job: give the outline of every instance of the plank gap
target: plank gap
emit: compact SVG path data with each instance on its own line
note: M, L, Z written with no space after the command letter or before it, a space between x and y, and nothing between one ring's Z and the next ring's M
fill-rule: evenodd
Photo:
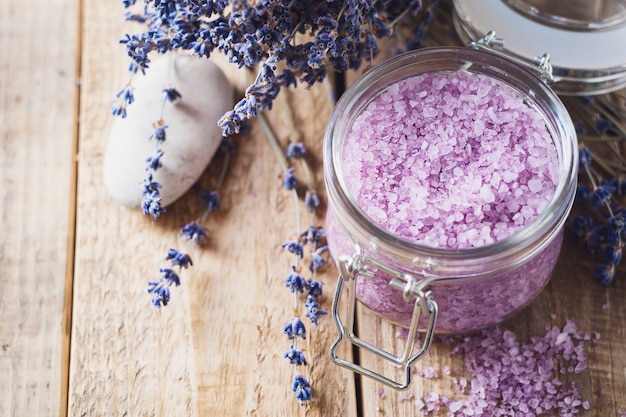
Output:
M80 113L81 91L80 81L82 77L82 33L83 25L82 0L76 0L76 17L77 21L76 38L76 52L74 65L76 78L73 93L73 114L72 143L70 148L71 156L69 195L68 221L65 277L61 343L61 385L59 413L60 417L68 416L71 352L71 346L73 295L76 243L77 212L78 164L77 157L78 153L80 126Z

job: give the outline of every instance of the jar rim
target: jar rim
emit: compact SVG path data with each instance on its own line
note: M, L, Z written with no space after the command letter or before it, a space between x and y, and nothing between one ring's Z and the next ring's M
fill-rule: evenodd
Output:
M402 53L372 68L347 89L337 102L326 129L323 150L325 178L330 209L334 210L339 221L358 246L383 251L394 258L412 264L428 259L445 259L450 265L465 268L482 265L487 261L504 261L508 268L524 262L548 244L561 229L574 201L577 177L578 155L575 129L566 108L555 93L532 73L514 62L485 51L461 47L450 46L428 48ZM560 163L559 179L553 196L548 204L533 221L510 236L490 244L478 247L455 249L438 248L408 241L395 236L373 222L358 205L347 189L341 167L341 142L336 136L342 133L342 128L350 125L356 115L350 118L360 100L373 98L384 90L386 80L395 82L431 71L417 71L404 78L394 79L398 71L410 67L418 67L426 62L456 61L465 70L472 67L482 75L486 67L493 69L492 78L513 87L510 83L514 81L528 88L525 98L539 102L551 111L551 116L540 111L555 141ZM497 80L493 74L498 74Z

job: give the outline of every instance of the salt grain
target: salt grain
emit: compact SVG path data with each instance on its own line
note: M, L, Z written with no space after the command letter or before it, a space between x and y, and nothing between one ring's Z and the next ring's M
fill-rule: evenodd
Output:
M427 73L394 83L383 92L369 101L360 114L353 116L347 135L342 137L342 156L339 164L348 194L372 222L398 239L442 249L465 249L488 245L505 239L531 223L550 202L555 192L560 163L554 142L540 113L504 84L489 78L463 72ZM432 293L439 306L437 330L443 332L459 332L477 329L504 319L532 299L545 285L558 256L563 236L562 229L545 248L530 260L501 274L491 274L478 285L468 280L463 283L433 283ZM367 306L391 321L408 327L413 311L413 303L404 301L400 292L389 287L389 276L378 270L372 279L357 279L356 296ZM330 209L326 221L328 243L333 257L354 253L353 236L349 236ZM397 111L407 111L406 116L395 121Z
M589 402L584 400L574 383L565 384L554 377L558 362L564 364L567 372L583 371L586 366L584 351L585 337L571 320L561 329L555 326L548 326L545 336L535 337L522 343L513 332L496 327L492 327L473 335L462 338L452 350L452 354L463 354L466 368L471 377L469 393L465 394L463 398L447 399L429 394L421 400L429 410L439 407L448 411L448 416L539 415L573 415L590 408ZM453 377L452 381L457 386L460 393L464 393L468 380L464 377Z
M446 247L450 244L455 248L482 246L510 235L534 219L538 212L528 204L532 200L535 207L546 204L555 192L555 180L547 168L558 164L556 149L545 124L535 110L529 107L506 86L488 79L460 73L430 73L398 82L372 101L363 113L356 118L346 141L345 154L350 156L343 163L349 191L377 224L402 238L415 242ZM430 218L421 228L397 227L393 219L399 217L412 223L419 218ZM409 108L416 115L428 119L425 123L412 125L415 118L403 117L396 121L396 114ZM518 184L516 198L511 201L508 187L499 188L500 181ZM384 189L393 190L396 205L390 210L388 193ZM475 230L487 224L487 232L472 236L466 230ZM504 222L508 228L494 235L495 224ZM450 224L451 214L464 213L463 219ZM411 182L402 173L403 167L413 173ZM389 136L391 127L402 134ZM470 212L475 216L468 220L466 215ZM419 98L428 96L428 102Z

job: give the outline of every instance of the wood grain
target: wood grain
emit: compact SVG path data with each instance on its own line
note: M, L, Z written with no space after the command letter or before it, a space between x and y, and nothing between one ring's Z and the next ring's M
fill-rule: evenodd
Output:
M0 0L0 193L0 333L0 416L53 416L63 412L65 406L66 382L63 378L68 362L64 343L68 334L63 326L64 296L68 255L68 239L72 227L71 212L73 151L76 121L77 74L76 70L78 10L76 2L67 0L13 2Z
M306 348L315 401L306 407L297 404L289 387L293 370L283 357L289 343L281 332L284 321L292 315L291 295L283 285L292 260L279 246L296 235L294 203L281 186L281 170L257 121L250 124L250 131L237 138L238 149L222 189L223 209L208 218L209 243L190 252L195 265L182 274L182 286L173 290L171 305L158 311L151 306L145 283L157 277L168 247L180 247L178 228L201 214L193 191L171 206L159 222L111 202L102 183L102 157L113 116L109 116L112 97L128 79L127 58L117 40L127 32L141 29L124 21L122 3L57 0L0 1L0 254L0 416L241 416L421 416L412 400L433 391L454 395L451 377L416 378L408 393L400 394L332 365L326 353L337 333L330 317L323 318L318 329L310 330ZM596 261L568 238L550 284L528 307L502 325L524 339L545 333L545 324L562 325L571 318L582 331L600 332L601 340L587 345L588 369L572 378L592 409L581 416L617 416L617 409L626 409L626 352L625 265L619 268L617 279L609 288L599 285L591 276ZM332 107L325 84L309 90L289 90L267 115L283 146L291 139L303 140L308 147L318 190L322 191L322 135ZM359 335L394 351L403 344L397 328L364 309L358 309ZM449 346L437 342L416 368L449 366L452 375L465 374L462 358L449 356ZM331 266L321 276L326 286L323 307L329 309L337 271ZM358 360L390 376L399 371L362 353ZM219 172L219 158L200 180L205 187L213 185ZM241 74L228 73L240 88ZM323 225L323 208L316 222ZM341 357L352 356L345 346Z
M580 416L616 416L619 409L626 410L626 400L623 395L626 391L626 331L623 324L626 311L623 307L623 300L626 295L626 286L620 278L626 273L626 266L622 265L616 274L619 278L609 287L602 286L592 275L597 260L573 242L573 236L567 234L562 253L549 284L532 303L516 315L503 323L502 327L511 330L524 342L533 336L543 336L547 325L564 326L568 320L573 320L582 332L598 332L602 338L596 343L586 343L586 352L589 369L572 377L561 377L565 382L575 381L583 398L589 401L591 406L589 411L581 411ZM434 392L452 398L461 399L452 380L453 376L471 378L466 370L461 356L450 356L451 345L436 340L424 358L419 360L413 367L413 382L406 392L398 392L368 378L362 378L360 387L363 416L422 416L414 401ZM357 311L358 336L392 353L399 354L405 345L402 329L384 320L366 308L359 305ZM405 375L396 367L360 350L359 363L397 381L402 381ZM433 27L437 34L450 33L449 37L426 38L425 46L450 45L460 45L453 33L441 26L446 22L434 20ZM393 40L387 40L376 62L391 57L391 51L400 49ZM431 367L439 371L439 377L434 379L418 377L420 370ZM361 72L348 73L347 84L352 84ZM442 375L441 370L445 367L450 368L450 376ZM444 416L448 410L442 409L438 415Z
M291 257L279 246L296 235L292 196L282 189L281 170L257 122L251 124L250 132L236 139L238 147L222 189L222 210L209 216L207 225L211 238L205 248L189 250L195 265L182 274L182 287L173 290L171 304L159 311L150 305L145 282L158 277L158 268L166 265L162 259L170 246L179 247L178 228L201 215L201 207L193 191L172 205L158 223L136 211L122 208L109 201L101 181L101 161L111 120L108 110L114 93L125 81L126 58L123 49L113 41L129 29L109 5L95 1L84 6L85 25L82 35L84 45L80 147L78 181L77 239L70 380L70 415L171 415L182 416L209 415L356 415L353 375L338 373L326 354L332 322L323 318L317 330L310 330L306 353L310 362L306 374L311 380L316 400L309 406L299 406L291 391L293 368L283 356L290 346L281 329L292 313L292 296L283 283L290 270ZM323 84L309 91L298 90L287 94L290 111L286 113L279 100L267 116L284 146L291 134L291 116L298 136L310 148L317 188L321 191L321 146L325 124L332 105ZM207 187L214 185L221 161L217 159L200 182ZM331 291L336 272L330 267L324 277Z
M624 318L623 298L626 294L626 287L622 280L609 287L602 286L591 276L595 261L570 239L565 241L562 254L549 284L535 300L518 314L501 325L514 333L524 342L532 336L543 336L546 332L545 325L563 327L568 320L573 320L582 332L600 333L601 338L597 343L587 342L585 350L589 368L580 374L563 376L554 375L565 382L575 382L583 398L589 401L591 406L589 411L581 411L580 416L616 416L619 409L625 409L626 399L618 393L626 392L625 383L626 357L625 353L626 339L623 325L619 325ZM457 393L451 377L471 377L466 370L461 356L450 356L450 346L440 341L436 341L427 355L414 366L414 375L430 366L440 371L445 366L450 367L450 376L439 374L439 378L431 379L416 377L406 393L398 393L370 380L363 380L363 416L393 415L398 416L420 416L413 400L434 392L456 399L465 398ZM378 343L388 349L397 349L405 340L397 335L399 329L374 315L371 311L362 308L359 318L361 336ZM388 375L400 375L396 368L368 356L362 356L362 363ZM443 409L439 415L446 415ZM620 273L625 273L622 267Z

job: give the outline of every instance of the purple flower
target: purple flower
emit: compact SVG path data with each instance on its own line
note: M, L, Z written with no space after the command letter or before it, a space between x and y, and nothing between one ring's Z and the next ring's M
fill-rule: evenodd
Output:
M311 264L310 262L309 268L311 271L315 271L327 263L326 259L322 256L323 253L328 251L328 246L322 246L316 250L311 253Z
M199 198L203 201L206 207L206 210L210 212L220 210L220 199L217 190L211 190L201 189L199 194Z
M149 281L147 292L153 294L152 303L157 307L165 306L169 303L170 297L170 291L169 287L173 285L177 286L180 285L180 278L171 268L161 268L160 271L163 274L158 281Z
M134 96L132 87L129 84L116 93L116 100L112 108L112 114L116 116L120 116L124 119L127 115L126 107L134 102Z
M161 280L159 281L148 281L148 293L153 293L152 302L156 307L160 307L165 306L169 303L170 298L170 294L169 285L167 285L166 281Z
M320 305L313 296L309 295L307 298L307 302L305 304L306 309L307 307L307 311L305 314L306 317L308 317L313 325L317 326L318 322L319 316L327 315L328 313L327 311L319 309Z
M173 87L169 87L171 88L166 88L162 90L165 94L166 101L167 100L171 102L174 102L182 98L181 94Z
M150 139L154 139L159 143L163 143L166 139L166 130L168 127L168 125L160 123L158 123L153 133L149 138Z
M598 278L603 285L608 285L612 283L615 277L615 270L616 265L612 264L601 264L596 267L594 271L594 275Z
M316 208L320 206L321 202L319 197L316 191L311 189L310 189L306 191L305 196L305 204L309 212L314 212Z
M192 221L184 226L180 230L181 234L184 239L191 240L197 243L200 243L205 240L208 236L205 230L196 222Z
M300 238L306 243L311 243L315 248L319 245L326 236L325 232L322 228L318 228L312 225L307 229L307 230L301 233Z
M295 293L296 292L303 293L307 285L305 278L299 274L295 272L295 267L291 266L294 272L288 276L285 281L285 285L289 288L291 292Z
M321 296L323 292L323 283L317 280L308 280L307 282L306 289L310 297L313 297L314 300Z
M579 149L579 162L582 167L586 167L590 165L592 160L592 156L591 153L587 147L583 147Z
M296 189L298 186L298 182L294 174L295 170L293 167L288 169L285 173L283 177L283 184L285 188L285 189L289 190Z
M157 190L152 192L144 195L141 206L144 215L151 214L154 220L158 220L159 216L167 210L161 205L161 199Z
M296 398L299 402L302 405L311 400L312 396L312 391L309 383L305 377L299 375L295 375L292 385L292 390L295 394Z
M146 170L151 171L156 171L162 166L161 159L164 154L163 150L159 148L155 151L155 155L146 159L147 164L146 169Z
M306 339L306 329L302 321L297 317L293 317L287 321L283 328L283 334L287 335L288 339L292 340L297 337L301 337L302 339Z
M299 143L290 143L287 148L285 152L287 157L289 158L296 159L301 159L305 157L306 153L306 149L304 145L302 143L298 142Z
M175 271L170 268L161 268L160 271L163 275L162 274L161 280L167 282L169 286L173 285L178 286L180 285L180 279L178 275Z
M171 266L178 266L182 269L193 265L192 261L188 254L184 252L179 251L173 248L170 248L164 260L171 260Z
M155 194L155 192L158 197L159 191L159 189L163 186L158 182L153 180L153 176L150 172L147 177L144 180L142 190L142 194L143 196Z
M289 350L284 354L284 357L289 359L290 363L293 365L300 366L304 365L305 367L307 364L307 362L302 350L295 349L293 345L291 345Z
M283 244L282 243L282 248L286 249L291 253L295 254L298 258L302 258L303 256L303 246L302 242L298 241L290 241Z

